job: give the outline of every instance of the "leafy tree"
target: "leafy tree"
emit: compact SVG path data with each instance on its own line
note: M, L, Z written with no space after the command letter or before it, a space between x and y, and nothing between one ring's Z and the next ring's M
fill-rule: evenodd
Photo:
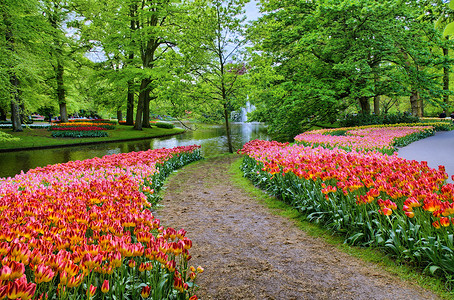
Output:
M157 93L162 83L161 79L166 77L170 70L166 69L165 55L176 47L185 27L186 21L203 1L166 1L132 0L127 1L111 0L103 1L104 8L94 6L92 2L83 0L77 0L77 8L84 21L79 23L84 41L95 41L94 45L102 48L105 54L105 65L116 65L110 71L120 78L115 81L113 85L126 84L127 88L127 122L132 123L132 113L134 109L134 93L137 89L139 94L134 128L140 130L144 127L149 127L150 101L159 98ZM136 89L136 82L141 83Z
M21 123L24 119L27 91L30 91L31 86L36 86L37 82L41 82L40 73L39 69L45 37L41 29L45 27L42 16L39 10L38 2L33 0L20 1L12 0L1 1L0 8L1 17L0 22L0 104L2 108L3 117L6 117L7 106L11 106L11 117L14 131L22 131Z
M49 63L51 64L53 71L53 78L52 82L53 88L53 93L59 106L61 119L64 123L68 121L67 104L67 97L64 77L65 69L65 64L68 64L69 56L72 49L69 48L71 41L66 35L66 33L63 27L69 20L70 8L65 0L41 0L43 13L50 26L49 34L51 41L49 44Z
M419 103L424 99L440 98L441 90L437 74L433 72L441 58L431 50L439 41L435 30L426 23L418 21L417 6L408 6L398 1L354 0L320 1L303 1L289 0L283 1L261 0L261 10L265 13L250 30L250 34L255 44L254 62L257 82L261 85L262 89L258 96L259 100L256 118L271 123L270 129L276 133L286 132L288 138L304 129L334 121L347 106L358 105L362 114L371 114L370 99L374 98L375 112L379 113L379 95L386 95L390 97L410 95ZM266 79L271 72L273 80ZM421 111L414 110L419 116Z
M190 34L183 37L185 46L180 50L187 55L182 56L183 61L182 68L188 70L191 75L173 86L175 86L186 94L186 99L190 99L197 105L190 110L206 116L210 115L221 116L225 124L227 135L227 141L229 152L233 153L233 148L229 120L231 111L245 103L246 95L245 77L248 70L247 66L243 61L241 51L246 43L243 32L244 12L243 7L249 1L241 0L217 1L211 1L203 15L192 16L192 28L198 28Z

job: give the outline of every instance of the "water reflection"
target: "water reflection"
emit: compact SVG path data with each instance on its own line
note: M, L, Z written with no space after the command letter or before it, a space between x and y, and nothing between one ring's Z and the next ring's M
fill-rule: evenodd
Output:
M47 165L104 156L119 153L161 148L171 148L177 146L184 146L196 144L202 146L202 155L207 156L228 152L228 148L225 128L221 125L204 125L193 131L188 131L183 134L174 136L155 139L126 142L109 143L63 148L23 151L0 153L0 177L8 177L30 169ZM232 142L235 149L240 149L244 143L254 139L268 140L265 126L259 123L233 123L231 128L232 136Z

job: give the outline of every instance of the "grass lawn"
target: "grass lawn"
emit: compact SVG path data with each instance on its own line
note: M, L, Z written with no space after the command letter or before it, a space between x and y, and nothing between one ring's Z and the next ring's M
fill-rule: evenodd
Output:
M19 141L5 142L0 142L0 150L15 149L38 147L70 145L75 145L83 143L103 142L123 140L134 139L143 139L176 134L184 132L184 130L180 128L169 129L159 128L154 126L151 128L145 128L141 131L133 130L131 126L121 125L117 125L115 130L108 130L109 137L85 138L55 138L51 137L51 132L46 129L36 129L24 128L24 132L14 132L10 129L0 129L0 130L21 139Z

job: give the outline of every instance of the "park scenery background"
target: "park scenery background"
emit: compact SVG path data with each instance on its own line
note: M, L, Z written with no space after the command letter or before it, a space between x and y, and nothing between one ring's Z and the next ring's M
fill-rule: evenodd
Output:
M454 18L454 2L438 0L410 1L347 0L317 1L180 0L176 1L125 0L4 0L0 6L0 152L31 151L61 147L76 149L83 145L158 138L168 138L191 133L193 142L169 147L145 145L146 151L126 147L125 153L109 153L35 167L19 168L13 176L0 177L0 299L198 299L199 279L205 275L203 265L191 265L192 238L185 229L168 227L155 217L165 179L176 170L200 160L207 151L200 140L219 139L231 157L241 157L241 173L257 187L293 208L298 216L339 238L352 249L371 248L389 257L398 265L409 267L426 281L436 280L435 294L452 298L454 279L454 186L443 165L434 169L425 162L399 158L398 149L436 134L446 134L453 129L454 113L452 82ZM253 140L245 122L266 127L267 137ZM216 135L197 139L197 131L214 127ZM246 141L231 133L238 124Z

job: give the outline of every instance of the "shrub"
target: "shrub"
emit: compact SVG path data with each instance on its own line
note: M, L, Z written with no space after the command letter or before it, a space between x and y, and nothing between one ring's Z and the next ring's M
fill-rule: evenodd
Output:
M170 123L162 122L158 122L154 124L156 127L160 128L171 129L175 128L175 125Z
M366 115L362 114L354 115L347 115L345 119L340 121L341 127L348 127L370 125L392 124L403 123L415 123L419 122L419 118L415 116L411 116L410 114L406 113L396 113L398 114L375 115Z
M11 135L7 133L0 131L0 143L6 142L19 141L20 139L21 138L14 137Z

